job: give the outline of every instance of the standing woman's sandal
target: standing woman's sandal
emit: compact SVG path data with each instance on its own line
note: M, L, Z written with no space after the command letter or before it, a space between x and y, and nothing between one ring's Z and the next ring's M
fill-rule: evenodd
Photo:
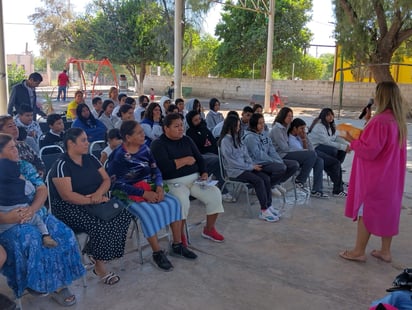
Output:
M66 307L72 306L72 305L76 304L76 298L74 294L66 287L58 291L56 291L52 293L51 294L52 299L53 299L60 305Z
M93 273L98 277L99 277L102 282L107 285L113 285L119 282L120 281L120 277L113 272L108 272L106 275L102 276L98 275L94 269L93 268Z

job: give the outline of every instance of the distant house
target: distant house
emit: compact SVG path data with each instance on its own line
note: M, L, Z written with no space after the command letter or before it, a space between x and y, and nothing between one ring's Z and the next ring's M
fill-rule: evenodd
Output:
M25 70L26 76L30 76L30 73L34 72L34 57L31 52L26 54L10 54L6 55L7 66L11 66L12 64L16 64L17 66L21 66Z

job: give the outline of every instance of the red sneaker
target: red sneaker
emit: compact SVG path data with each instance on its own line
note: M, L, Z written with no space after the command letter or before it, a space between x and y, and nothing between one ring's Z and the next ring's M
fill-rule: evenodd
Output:
M188 244L187 239L185 234L182 234L181 237L181 241L184 247L188 247Z
M205 226L202 233L202 237L203 237L207 239L211 240L215 242L222 242L224 241L224 237L220 234L218 233L214 227L210 230L207 230L207 229Z

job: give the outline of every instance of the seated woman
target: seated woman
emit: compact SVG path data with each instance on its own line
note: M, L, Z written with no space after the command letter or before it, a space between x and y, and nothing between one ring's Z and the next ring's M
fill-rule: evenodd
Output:
M119 110L116 115L118 117L118 121L117 122L115 125L116 128L120 128L121 124L125 121L130 120L135 120L134 109L131 105L127 104L124 104L119 107Z
M287 107L283 107L279 112L276 117L269 135L276 150L280 156L284 159L294 160L299 162L300 168L300 172L296 178L296 186L301 189L305 190L305 184L312 168L315 164L317 156L315 150L291 150L289 144L288 129L293 119L293 111Z
M215 224L219 213L223 212L222 198L220 190L214 186L210 186L204 187L194 182L197 180L207 180L208 176L203 158L196 146L190 138L184 135L183 121L180 115L176 113L166 115L163 125L164 134L158 139L152 142L151 149L165 181L169 186L170 193L179 199L182 209L182 215L183 221L186 221L189 212L190 204L190 195L198 199L206 205L206 225L203 230L202 237L217 242L224 242L224 237L215 229ZM184 235L182 230L182 237Z
M144 235L147 239L153 251L153 259L159 268L166 271L173 269L173 265L169 261L164 252L159 245L156 233L166 226L170 224L173 236L173 241L170 252L173 256L184 257L190 259L196 259L197 255L191 251L186 246L182 244L181 235L182 228L181 215L181 210L179 202L176 198L164 192L162 176L148 147L145 143L145 136L142 127L135 121L125 121L120 128L120 134L124 143L114 150L109 159L108 166L108 171L110 175L115 181L115 188L121 190L131 196L138 196L140 203L133 203L128 207L128 211L139 218L142 224L142 228ZM151 189L149 183L154 183L156 189Z
M209 107L210 109L206 117L207 128L212 131L215 126L219 123L224 121L223 113L219 112L220 107L220 103L218 99L216 98L211 98L209 102Z
M338 159L342 164L346 156L346 155L350 150L348 142L338 136L336 130L336 126L334 120L334 114L332 109L328 108L323 108L318 117L314 119L309 129L309 133L308 135L312 143L315 150L320 152L325 153L337 159Z
M106 126L107 130L110 130L116 128L115 126L119 119L115 116L112 115L115 105L113 101L109 99L108 99L103 102L102 109L102 111L99 116L99 120Z
M69 103L67 107L66 116L67 119L72 120L76 119L77 115L76 110L79 104L84 103L84 96L83 91L79 90L75 91L74 100Z
M248 153L247 148L241 143L240 134L240 119L234 116L230 116L225 119L220 138L218 142L221 152L224 167L229 177L244 181L252 184L255 190L261 209L259 214L259 218L268 222L275 222L279 221L279 213L272 205L271 181L269 175L262 171L262 165L254 164Z
M218 186L220 189L223 186L224 182L223 178L221 174L219 161L218 152L217 142L211 131L207 127L205 121L201 117L198 111L191 110L187 113L186 118L186 122L188 126L186 133L187 136L191 138L196 145L205 161L207 171L209 175L214 175L217 179L219 181ZM235 200L225 187L222 197L223 201L228 202L235 202Z
M205 120L205 115L203 111L203 108L200 102L197 98L190 98L185 104L185 108L187 112L194 111L196 111L200 116L202 120ZM187 126L186 127L187 129Z
M0 158L0 171L3 171L0 175L0 212L5 213L17 208L29 207L29 203L31 199L30 195L35 192L35 189L31 182L25 179L21 174L19 165L17 161L14 161L7 158ZM45 224L40 215L34 214L28 223L36 226L42 235L43 245L50 248L57 246L56 241L52 239ZM16 223L2 224L0 222L0 234L17 224Z
M23 141L19 141L17 140L19 136L19 131L14 121L12 116L8 115L2 115L0 118L0 133L3 133L11 135L16 144L18 151L20 160L24 160L32 164L36 169L40 176L45 176L46 169L44 163L32 148Z
M155 102L151 102L146 109L144 116L140 124L144 130L145 138L145 144L150 147L151 142L156 139L160 137L163 133L162 124L162 115L161 106Z
M21 297L26 289L33 293L51 293L52 298L56 300L60 305L69 306L76 303L76 298L68 288L72 281L82 276L86 272L81 262L77 243L72 230L47 212L43 205L47 197L47 188L32 165L25 161L20 161L15 142L11 136L6 134L0 134L0 159L7 159L14 162L19 162L20 173L32 186L28 194L29 200L29 206L17 207L8 212L0 212L0 224L12 224L10 228L0 234L0 245L7 251L7 259L3 267L2 272L7 278L8 283L17 298ZM44 246L41 232L33 225L29 223L35 214L44 222L50 235L57 243L53 249L49 249ZM24 188L20 195L25 196Z
M95 119L89 108L86 104L82 103L77 106L76 111L77 116L76 120L72 124L72 128L80 128L84 130L87 136L88 142L92 142L105 139L105 134L107 130L106 126L99 120Z
M249 120L249 126L242 138L242 142L244 143L251 158L254 164L262 165L262 171L268 174L271 177L272 193L277 196L281 196L282 193L286 193L286 189L279 185L289 179L299 168L298 162L294 160L282 159L276 151L269 137L264 129L265 123L263 114L254 113Z
M252 108L253 112L254 113L258 113L263 115L264 109L263 111L263 106L261 104L255 103ZM267 134L269 133L269 129L267 125L266 124L265 122L264 126L264 130Z
M289 147L291 151L314 151L313 147L306 133L306 124L301 118L295 118L291 123L287 131L289 140ZM329 196L323 192L323 176L324 162L321 157L317 156L313 168L313 183L311 193L311 197L322 198L328 198ZM336 165L333 169L337 169ZM330 170L326 168L325 166L325 170Z
M323 159L325 172L329 175L333 183L333 196L338 197L345 197L348 195L344 190L342 176L342 169L341 165L344 160L346 155L350 150L349 144L343 139L336 135L336 130L333 111L329 108L324 108L320 113L319 117L314 120L309 130L308 136L313 145L318 156Z
M88 154L89 143L85 132L79 128L71 128L65 133L64 142L66 152L54 165L51 170L51 200L53 207L53 214L76 232L85 232L89 237L89 241L84 251L95 264L93 272L99 277L104 284L113 285L120 281L120 277L114 273L106 270L105 261L109 261L123 256L126 238L132 215L125 210L109 221L104 221L88 213L85 206L92 204L98 204L108 200L106 195L110 187L110 178L98 160L93 156Z
M162 110L162 115L163 117L166 116L168 109L171 104L171 102L170 98L166 96L162 96L160 99L159 104Z

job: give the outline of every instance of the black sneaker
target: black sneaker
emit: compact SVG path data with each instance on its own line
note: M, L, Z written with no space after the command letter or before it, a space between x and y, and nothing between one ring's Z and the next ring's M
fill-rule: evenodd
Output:
M153 260L159 268L165 271L171 271L173 270L173 266L166 256L163 250L159 250L161 251L153 252L153 255L152 253Z
M184 247L182 243L177 243L179 244L172 244L171 247L170 255L177 257L181 257L194 260L195 258L196 260L197 256L193 251L191 251L186 247Z

